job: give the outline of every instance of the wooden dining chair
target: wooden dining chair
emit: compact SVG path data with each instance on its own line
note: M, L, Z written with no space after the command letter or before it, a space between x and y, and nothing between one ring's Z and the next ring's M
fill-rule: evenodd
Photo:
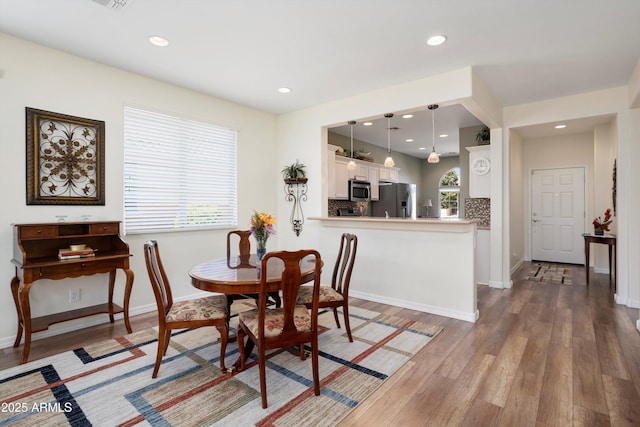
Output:
M228 267L233 269L238 268L251 268L256 267L250 263L251 244L250 242L251 230L233 230L227 233L227 263ZM243 294L227 294L228 303L227 307L230 314L230 308L234 300L248 298L257 299L257 295ZM239 264L235 265L231 265L232 247L233 236L238 236L238 251ZM278 292L273 292L268 294L271 299L270 303L276 304L276 308L281 306L281 300Z
M304 359L303 343L311 343L312 368L314 384L314 392L317 397L320 393L318 359L318 310L321 268L322 264L320 254L314 250L300 250L295 252L283 251L267 253L262 261L262 271L260 283L259 303L256 310L239 313L238 343L241 363L240 370L244 370L246 358L244 340L245 336L257 346L262 404L263 408L267 408L266 371L266 350L295 346L300 347L300 357ZM283 270L281 276L281 284L283 304L282 308L272 309L267 307L267 275L270 263L283 262ZM313 282L311 312L303 305L296 304L298 292L301 285L301 273L300 262L314 261L314 277Z
M227 302L225 295L214 295L207 297L176 302L173 301L170 285L160 258L157 241L149 240L144 245L145 260L149 277L151 282L158 309L158 320L159 326L157 355L152 377L156 379L162 359L168 348L172 330L176 329L195 328L209 326L215 326L221 334L220 367L222 371L226 371L224 359L228 337Z
M334 268L332 277L331 286L325 285L320 285L319 308L332 308L337 327L340 328L340 324L338 316L337 308L342 307L344 319L345 327L350 342L353 342L352 334L350 329L348 305L348 294L350 281L357 250L357 236L353 234L345 233L341 236L339 251ZM307 286L301 286L298 296L297 304L303 304L309 309L312 305L313 288Z

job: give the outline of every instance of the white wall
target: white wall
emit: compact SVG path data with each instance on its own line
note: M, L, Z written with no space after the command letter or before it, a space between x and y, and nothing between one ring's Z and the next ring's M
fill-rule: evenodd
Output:
M510 236L510 269L513 273L525 259L525 194L527 194L525 187L525 178L527 174L524 166L523 145L521 138L517 133L511 131L510 136L510 224L509 238Z
M13 343L17 326L16 313L9 289L9 284L14 274L12 259L12 223L56 222L56 215L68 215L68 221L79 220L81 215L89 214L96 220L123 220L123 106L133 105L238 129L238 155L239 227L247 229L253 208L275 213L281 192L280 168L276 168L275 116L255 110L82 59L5 35L0 34L1 67L3 72L0 82L0 168L3 172L2 187L2 209L0 213L0 279L5 285L4 297L0 299L0 348ZM44 110L106 121L105 161L106 177L106 206L27 206L25 176L25 110L27 106ZM197 293L190 285L188 271L195 264L213 257L225 256L225 229L198 232L168 233L153 235L130 235L125 237L133 254L131 262L135 275L131 304L134 313L151 308L155 305L146 273L142 248L144 241L156 237L176 298ZM35 282L31 294L32 311L34 316L106 301L106 274L69 280ZM68 289L80 286L82 299L79 303L68 304ZM52 333L74 327L72 322L51 326ZM119 274L116 299L121 301L124 279ZM288 217L278 217L278 228L287 224ZM91 321L105 321L106 316L95 316ZM37 333L34 338L45 336L50 332ZM277 246L277 236L270 245Z

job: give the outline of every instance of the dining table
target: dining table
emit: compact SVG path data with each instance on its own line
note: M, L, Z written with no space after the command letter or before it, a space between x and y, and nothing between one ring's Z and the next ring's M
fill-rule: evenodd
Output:
M192 285L196 288L205 291L229 295L246 294L244 295L256 294L260 293L261 275L261 265L256 258L256 254L251 254L248 260L244 257L236 256L224 257L205 261L193 267L189 273ZM282 262L276 258L271 258L268 262L267 275L267 293L277 293L281 288L281 278L284 266ZM311 256L301 262L301 283L307 283L313 281L315 273L315 265ZM246 356L250 355L253 349L253 342L249 339L246 348ZM238 359L230 370L237 370L240 364Z

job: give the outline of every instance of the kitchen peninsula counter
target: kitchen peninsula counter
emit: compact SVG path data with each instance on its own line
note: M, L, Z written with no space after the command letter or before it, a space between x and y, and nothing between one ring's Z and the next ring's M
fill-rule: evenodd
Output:
M353 216L331 217L312 217L308 218L318 230L318 244L325 262L332 263L341 233L352 233L358 236L357 254L351 281L350 295L359 298L473 322L478 319L475 272L475 251L478 220L474 219L388 218ZM327 278L332 272L325 272Z

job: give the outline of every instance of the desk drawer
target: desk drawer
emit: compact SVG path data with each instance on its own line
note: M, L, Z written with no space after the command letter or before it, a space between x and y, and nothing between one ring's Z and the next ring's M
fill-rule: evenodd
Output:
M20 227L20 238L23 239L46 238L53 237L57 237L58 228L55 226L40 226L36 225L34 226L24 226Z
M91 224L90 229L90 234L99 235L119 235L119 223L99 223L97 224Z
M112 259L104 260L89 259L85 260L72 260L62 261L57 265L47 266L38 268L33 274L37 278L59 279L69 277L76 277L84 275L90 275L100 273L105 273L118 268L125 268L125 259Z

